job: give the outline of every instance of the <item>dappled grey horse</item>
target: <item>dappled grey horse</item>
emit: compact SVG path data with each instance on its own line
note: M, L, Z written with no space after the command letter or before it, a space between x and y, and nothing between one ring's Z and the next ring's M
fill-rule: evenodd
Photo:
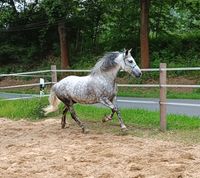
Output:
M89 75L81 77L75 76L69 76L63 79L57 83L52 87L51 92L49 97L49 101L50 105L44 108L45 114L52 112L57 110L61 100L65 105L63 113L61 124L62 128L65 128L66 124L66 115L69 110L71 116L77 123L81 127L83 132L88 132L84 125L79 119L74 111L73 104L77 103L86 104L102 103L104 105L108 107L112 110L112 113L103 120L104 121L111 120L115 112L117 114L120 124L122 130L128 130L123 122L123 121L119 110L115 103L115 100L117 92L117 86L115 80L117 76L118 71L121 69L137 77L141 77L141 71L140 69L131 55L131 50L126 50L123 52L109 52L102 58L96 64Z

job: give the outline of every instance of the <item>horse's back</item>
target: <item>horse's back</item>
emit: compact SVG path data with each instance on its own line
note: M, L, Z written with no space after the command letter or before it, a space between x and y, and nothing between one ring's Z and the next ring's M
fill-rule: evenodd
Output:
M73 90L76 85L84 85L84 82L85 84L87 80L88 82L88 76L81 77L77 76L68 76L61 80L57 83L54 85L55 91L60 92L65 91L69 91L69 92Z
M60 85L66 85L64 86L71 84L69 85L74 86L78 84L76 83L85 83L87 80L88 82L89 76L81 76L83 77L75 76L69 76L67 77L66 77L58 82L57 84Z
M95 103L96 101L93 96L94 96L91 91L92 81L90 76L85 76L81 77L75 76L68 76L60 81L54 85L53 89L58 97L59 99L69 98L76 102L83 103Z

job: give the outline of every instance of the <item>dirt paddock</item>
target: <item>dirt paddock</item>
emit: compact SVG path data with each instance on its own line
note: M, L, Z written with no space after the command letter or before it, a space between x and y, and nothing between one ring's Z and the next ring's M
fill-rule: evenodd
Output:
M96 134L92 133L86 134L81 134L79 127L74 127L62 130L58 119L50 119L37 122L23 121L13 121L1 118L0 121L0 178L19 178L23 177L54 178L58 177L65 178L80 178L84 177L93 178L108 178L112 177L121 178L172 178L190 177L200 178L200 145L192 145L163 141L154 139L133 137L134 136L117 136L110 134Z

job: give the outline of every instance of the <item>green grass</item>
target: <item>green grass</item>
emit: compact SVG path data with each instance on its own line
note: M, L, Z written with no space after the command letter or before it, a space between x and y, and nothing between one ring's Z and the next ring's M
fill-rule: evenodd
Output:
M43 98L39 99L23 100L5 101L0 101L0 117L5 117L10 118L16 120L23 118L36 120L44 117L41 108L42 108L49 103L48 102L47 98Z
M0 101L0 117L5 117L10 118L15 120L23 118L34 120L45 118L44 114L42 110L48 103L48 99L46 98L38 98L26 100L4 101ZM141 109L120 109L125 122L129 124L132 124L136 126L150 128L159 128L159 112L149 111ZM186 129L190 130L191 129L195 129L200 128L200 117L190 117L181 115L177 115L171 114L173 115L168 115L168 130ZM105 115L110 113L110 109L106 108L98 108L94 106L84 105L75 105L75 109L80 117L90 121L97 121L102 119ZM62 113L62 105L58 111L48 116L54 116L58 115ZM115 116L114 122L116 122L116 116Z
M153 111L149 111L141 109L121 109L121 113L123 117L125 122L128 124L132 124L139 127L152 128L158 128L159 126L159 112ZM200 117L190 117L182 115L177 115L171 114L167 116L168 122L168 130L183 130L188 129L188 130L192 129L196 129L200 128ZM105 108L97 108L94 106L87 106L77 105L76 108L78 114L83 118L87 120L94 121L100 120L104 117L103 116L110 113L110 110ZM118 117L114 116L114 122L117 122L117 118Z
M120 87L118 91L118 96L131 97L136 97L153 98L159 98L160 92L158 88L151 88L147 89L139 88L141 89L124 88ZM195 90L188 92L175 91L171 90L168 89L167 94L167 98L172 99L200 99L200 94L199 90Z
M168 125L167 132L164 133L159 131L159 112L148 111L140 109L121 109L121 113L125 123L129 129L129 134L140 137L147 137L165 140L176 141L191 143L200 143L200 117L191 117L180 115L176 115L172 114L167 116L167 121ZM60 106L60 109L54 113L44 116L42 109L44 107L48 104L48 98L36 98L34 99L25 100L5 101L0 101L0 117L4 117L9 118L13 120L25 119L35 121L43 119L47 119L50 117L55 117L59 119L61 118L62 108L64 106ZM94 106L84 105L75 105L75 109L78 115L81 119L89 128L91 130L96 133L108 133L117 135L121 134L118 120L115 115L112 121L102 124L101 119L106 115L110 114L110 109L106 108L98 108ZM70 123L72 124L72 128L78 129L77 125L70 119ZM66 117L70 118L69 113Z

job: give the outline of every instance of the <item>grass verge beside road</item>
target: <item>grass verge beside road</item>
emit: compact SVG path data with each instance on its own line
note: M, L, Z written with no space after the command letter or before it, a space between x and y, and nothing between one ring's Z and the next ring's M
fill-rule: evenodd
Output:
M191 117L179 115L168 115L167 118L168 127L167 132L161 132L159 129L159 112L148 111L140 109L121 109L121 113L125 123L129 129L128 134L133 136L164 140L170 141L181 142L192 144L200 143L200 117ZM38 98L26 100L4 101L0 101L0 117L9 118L13 120L26 119L26 120L37 121L43 119L53 118L59 119L61 118L62 108L64 106L60 106L60 109L54 113L52 113L45 117L42 108L48 104L47 96L43 98ZM75 108L80 119L85 123L92 133L103 134L107 133L117 135L122 135L117 118L115 115L113 120L109 122L103 123L101 121L103 117L111 112L109 109L86 105L76 105ZM81 129L73 122L71 118L68 113L67 117L71 125L70 129Z
M10 118L14 120L18 120L19 119L24 118L32 120L36 120L46 118L42 110L47 104L48 106L48 101L47 97L42 97L44 98L39 98L24 100L4 101L0 101L0 117L5 117ZM159 112L153 111L149 111L141 109L126 109L122 108L121 111L123 117L126 123L152 128L157 128L159 124ZM168 130L185 129L193 129L200 128L200 117L190 117L182 115L178 115L170 114L168 117ZM110 108L100 108L95 106L89 105L82 105L76 104L75 108L80 117L91 121L97 121L102 119L104 115L110 114ZM62 113L62 106L60 106L60 110L48 115L50 116L56 116ZM116 118L113 120L117 120Z
M125 88L121 87L119 87L118 94L118 96L131 97L151 98L159 98L160 93L159 88L141 88L133 89L129 87ZM185 92L181 91L176 91L169 89L167 91L167 98L170 99L200 99L200 90L198 89L193 89L195 90Z

